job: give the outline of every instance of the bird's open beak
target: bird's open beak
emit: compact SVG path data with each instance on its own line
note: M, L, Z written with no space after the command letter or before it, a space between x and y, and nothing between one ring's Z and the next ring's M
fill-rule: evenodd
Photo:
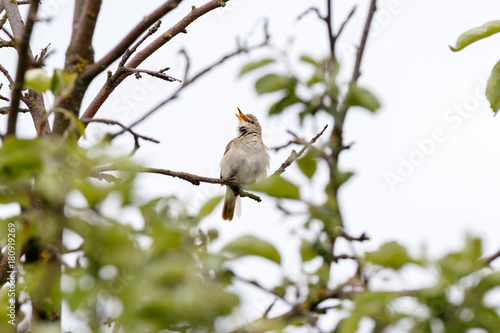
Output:
M237 107L239 114L235 114L237 118L241 121L250 122L241 111L238 107Z

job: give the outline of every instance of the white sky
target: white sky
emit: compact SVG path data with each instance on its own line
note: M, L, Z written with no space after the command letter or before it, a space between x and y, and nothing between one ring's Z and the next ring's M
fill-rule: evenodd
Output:
M374 32L365 53L360 84L375 93L383 107L374 115L363 110L351 109L345 128L347 141L356 143L342 155L342 168L357 172L341 191L341 202L347 229L355 235L365 232L373 239L361 247L370 251L385 241L398 240L417 253L423 244L433 256L461 247L466 232L481 236L486 255L499 249L500 219L500 179L497 172L500 164L500 122L493 115L484 97L484 83L494 65L500 58L499 36L494 36L455 54L448 49L463 31L499 18L500 2L492 0L469 1L447 0L379 0L379 12L374 21ZM146 165L214 177L218 176L218 165L226 144L235 134L236 106L259 117L264 129L264 139L269 147L280 145L290 139L285 130L290 129L306 138L312 137L329 119L320 116L316 123L306 122L305 128L299 128L292 114L271 118L266 117L267 109L275 97L258 97L253 90L255 74L238 80L237 73L244 63L268 55L270 51L259 51L233 60L184 91L179 99L171 103L137 128L139 132L159 139L161 144L144 143L135 157ZM291 61L304 53L317 57L327 55L325 28L312 13L299 22L295 19L312 4L324 9L324 1L272 0L232 0L226 7L203 17L188 27L188 34L178 36L140 67L150 69L171 68L168 74L182 79L185 64L178 51L185 47L191 57L191 74L235 49L235 38L253 33L251 41L260 42L262 20L267 16L272 40L279 48L291 50ZM292 249L299 242L296 233L301 218L284 219L270 198L265 198L261 204L244 198L242 217L229 223L220 220L220 207L201 224L203 228L216 227L222 238L215 248L244 233L257 235L274 243L282 254L286 274L295 274L297 258ZM167 96L178 85L144 77L141 82L129 77L104 105L98 116L130 123ZM104 1L94 41L96 59L100 59L139 19L163 1L127 1ZM47 60L48 68L61 68L70 34L72 2L68 0L45 0L41 8L53 17L53 22L40 24L33 40L34 53L50 42L55 53ZM211 196L224 194L224 188L212 185L193 186L180 180L156 175L143 175L138 189L143 197L177 195L186 200L194 211ZM337 44L344 78L349 79L353 62L353 47L357 44L369 1L336 1L334 7L337 28L355 3L360 7ZM262 270L254 272L255 263L251 261L236 265L245 277L264 276L263 284L270 286L277 282L278 270L270 265L259 266ZM387 172L397 173L402 160L415 159L419 165L393 190L384 177ZM205 1L194 0L184 3L163 21L160 31L164 31L191 9L191 5L200 6ZM319 202L322 197L320 182L310 187L304 180L303 195ZM266 296L258 294L248 305L247 311L266 309ZM102 74L91 87L83 103L87 105L105 80ZM288 155L289 150L272 155L271 172L280 166ZM1 63L13 62L13 54L1 50ZM290 179L301 177L293 165L284 175ZM437 130L441 139L431 147L428 142ZM423 155L417 142L427 142L428 155ZM89 127L89 138L99 133L98 126ZM30 119L23 116L22 127L32 128ZM120 141L131 145L130 137Z

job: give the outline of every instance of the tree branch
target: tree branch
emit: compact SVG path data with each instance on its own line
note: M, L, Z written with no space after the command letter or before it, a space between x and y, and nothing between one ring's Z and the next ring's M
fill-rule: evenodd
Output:
M485 261L486 266L488 266L495 260L499 258L500 258L500 249L499 251L489 257L486 258Z
M126 52L129 47L154 23L174 9L183 1L181 0L169 0L141 20L119 43L100 60L88 68L82 76L86 80L91 80L103 71Z
M314 137L306 144L304 146L298 153L293 150L285 162L281 165L279 169L275 171L274 175L281 175L286 169L288 167L297 159L303 154L305 150L312 146L316 141L324 132L327 129L328 125L325 125L325 126L321 132L320 132Z
M371 239L364 233L360 234L362 235L358 237L351 236L343 231L342 232L340 235L340 236L349 241L356 241L361 242L366 241Z
M248 197L259 202L261 201L260 197L254 194L245 191L241 189L241 185L233 181L220 178L213 178L200 176L184 172L179 172L166 169L143 167L136 170L138 172L159 174L181 179L189 182L194 185L198 186L202 183L218 184L225 185L238 190L241 197ZM307 149L322 135L328 126L326 125L320 133L319 133L306 144L304 146L297 154L294 150L290 156L274 174L280 175L290 165ZM115 170L111 167L96 168L96 173ZM124 127L124 126L113 121L101 120L101 122L106 122ZM87 121L92 121L92 119L88 119ZM127 130L131 131L129 127Z
M266 29L266 36L265 41L260 44L248 48L241 45L236 51L226 55L216 62L208 66L204 69L199 72L191 78L188 78L189 58L184 50L180 52L185 55L186 59L186 67L184 80L182 85L169 97L160 103L155 107L142 116L142 117L133 123L130 127L133 127L142 122L147 118L157 111L162 107L173 100L177 98L181 91L201 77L209 72L215 68L221 65L226 61L239 54L244 53L250 52L255 49L262 47L268 44L268 35Z
M355 13L357 9L357 6L355 5L340 27L338 31L335 35L335 41L337 40L343 31L345 27L350 20L353 16Z
M117 134L111 136L112 139L121 133L125 132L124 131L128 132L133 135L135 144L134 152L138 149L140 148L139 139L156 143L159 143L159 141L150 137L144 136L137 133L130 128L124 125L117 121L105 119L101 119L93 118L95 119L90 119L86 118L88 119L79 119L86 125L92 122L98 123L102 123L110 125L116 125L122 128L124 130L123 131Z
M219 7L223 7L228 0L211 0L200 7L193 9L183 18L133 57L126 65L127 68L136 68L152 54L180 33L186 33L186 28L195 20L205 14ZM114 90L130 73L123 73L111 82L108 80L86 110L83 115L84 118L93 118L103 104ZM83 78L87 79L93 77L96 69L91 67L82 74Z
M3 0L3 5L13 34L13 38L10 38L15 40L17 49L20 57L21 56L20 47L23 42L24 35L25 31L25 25L21 16L18 6L15 2L8 0ZM34 59L33 55L30 48L28 48L25 53L28 52L27 56L32 63ZM35 5L38 6L38 3Z
M93 54L92 41L98 16L100 11L102 0L86 0L82 11L80 13L81 7L75 8L75 14L80 16L77 21L78 21L76 29L74 30L74 34L68 49L67 63L66 65L68 69L81 61L80 57L88 61L93 60ZM81 72L80 68L79 72Z
M356 56L356 60L355 64L352 78L352 82L356 82L361 74L360 69L363 56L371 25L372 20L374 15L376 11L376 4L377 0L371 0L371 2L367 18L365 24L360 44L357 50Z
M7 281L9 276L8 272L10 271L8 263L8 259L7 250L5 250L2 254L0 251L0 288L4 287L3 286Z
M26 24L23 32L22 37L19 41L18 51L19 55L16 77L12 91L10 112L9 112L7 128L7 135L15 135L21 93L24 83L24 76L28 67L29 43L34 23L36 20L36 15L39 3L36 0L31 3ZM7 6L4 1L5 10L7 10ZM17 4L13 5L17 8Z
M335 53L335 44L336 40L333 29L333 17L332 12L333 0L326 0L327 4L327 15L324 19L327 25L328 35L330 50L330 56L332 60L336 60Z
M10 110L10 107L0 107L0 114L5 115L9 114ZM23 108L19 108L18 112L21 113L25 113L30 111L29 109Z
M351 80L350 84L356 83L361 73L360 69L363 56L371 25L372 20L377 8L376 5L377 0L371 0L369 11L366 19L361 40L359 45L357 49L355 63ZM339 120L335 122L334 128L331 134L331 138L336 137L342 141L342 128L349 106L344 100L339 108L339 113L340 115Z
M144 73L154 77L156 77L169 82L173 82L178 81L176 82L180 82L182 81L166 74L162 73L170 68L166 68L158 71L154 71L143 69L131 68L123 67L123 71L127 72L134 73L137 79L140 79L141 77L140 73Z

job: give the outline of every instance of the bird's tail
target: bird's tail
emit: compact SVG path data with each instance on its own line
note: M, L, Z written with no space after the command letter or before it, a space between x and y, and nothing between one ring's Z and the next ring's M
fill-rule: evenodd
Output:
M233 218L235 210L236 203L237 201L237 197L232 189L228 186L226 188L226 192L222 213L222 218L225 220L231 221Z

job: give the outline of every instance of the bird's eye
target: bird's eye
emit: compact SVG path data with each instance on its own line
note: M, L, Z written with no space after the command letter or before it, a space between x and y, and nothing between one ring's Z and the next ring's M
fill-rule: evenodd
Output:
M251 124L255 124L255 122L251 120L251 122L250 120Z

